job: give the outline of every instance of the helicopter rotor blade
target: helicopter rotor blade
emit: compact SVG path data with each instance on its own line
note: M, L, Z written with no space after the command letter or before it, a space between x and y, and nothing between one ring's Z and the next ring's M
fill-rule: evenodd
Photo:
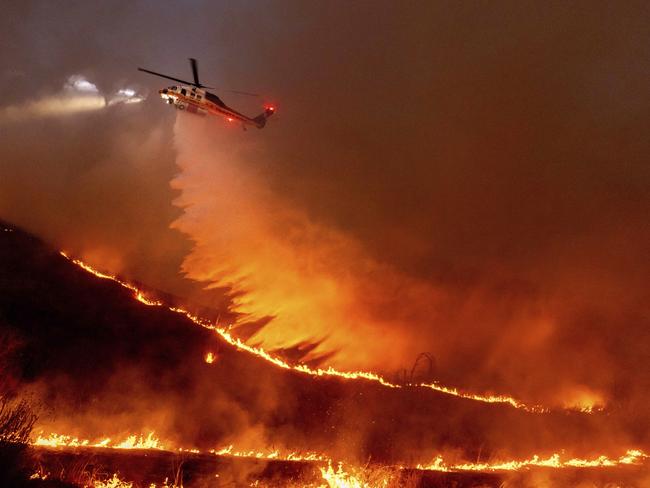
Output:
M195 85L197 84L184 80L183 80L166 75L138 67L138 70L151 74L168 79L182 83L184 83L190 85ZM196 85L199 86L201 85Z
M260 95L259 94L241 91L233 90L227 90L228 92L241 95L256 97L260 97Z
M199 81L198 72L198 64L196 59L194 58L189 58L192 70L194 81L194 85L198 87L202 87L202 86Z

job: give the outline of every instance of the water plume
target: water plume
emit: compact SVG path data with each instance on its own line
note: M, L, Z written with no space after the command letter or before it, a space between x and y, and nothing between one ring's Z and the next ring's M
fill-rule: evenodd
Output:
M368 256L359 242L341 231L318 222L296 205L272 189L252 163L261 157L261 148L255 141L256 134L215 130L214 120L198 120L180 113L175 125L175 141L180 171L171 185L181 193L174 203L185 210L173 226L193 239L194 247L183 263L182 269L189 278L205 282L208 287L224 287L230 290L234 310L241 314L239 324L273 318L250 339L262 343L267 349L288 348L298 343L312 344L321 340L317 347L307 346L306 360L336 351L327 364L356 368L379 367L385 370L398 367L406 357L413 357L418 353L409 334L399 325L432 317L439 294L431 285L407 277Z

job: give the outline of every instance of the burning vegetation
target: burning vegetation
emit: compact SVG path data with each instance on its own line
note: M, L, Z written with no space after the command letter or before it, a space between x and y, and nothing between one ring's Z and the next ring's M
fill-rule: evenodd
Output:
M5 280L4 315L4 389L8 395L28 395L39 407L34 432L28 422L32 482L56 479L91 487L210 486L382 487L405 486L441 486L454 481L459 486L496 486L542 476L568 486L575 479L616 480L643 479L647 456L644 444L625 431L624 419L616 410L560 409L531 405L509 396L468 392L434 383L393 381L376 372L350 372L289 361L280 355L237 337L237 330L173 302L173 298L96 269L79 260L52 251L32 237L14 228L3 236L4 269L13 279Z

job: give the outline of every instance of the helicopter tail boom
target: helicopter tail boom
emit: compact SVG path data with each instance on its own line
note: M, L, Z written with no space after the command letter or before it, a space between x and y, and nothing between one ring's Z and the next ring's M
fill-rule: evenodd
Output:
M263 113L257 116L252 119L256 124L258 128L262 129L265 125L267 120L275 111L274 107L267 107Z

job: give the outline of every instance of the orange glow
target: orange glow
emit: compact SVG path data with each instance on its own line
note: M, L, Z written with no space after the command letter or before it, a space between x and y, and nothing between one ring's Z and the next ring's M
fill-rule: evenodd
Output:
M204 359L207 364L213 364L216 358L215 355L211 352L208 352L205 356L205 358Z

